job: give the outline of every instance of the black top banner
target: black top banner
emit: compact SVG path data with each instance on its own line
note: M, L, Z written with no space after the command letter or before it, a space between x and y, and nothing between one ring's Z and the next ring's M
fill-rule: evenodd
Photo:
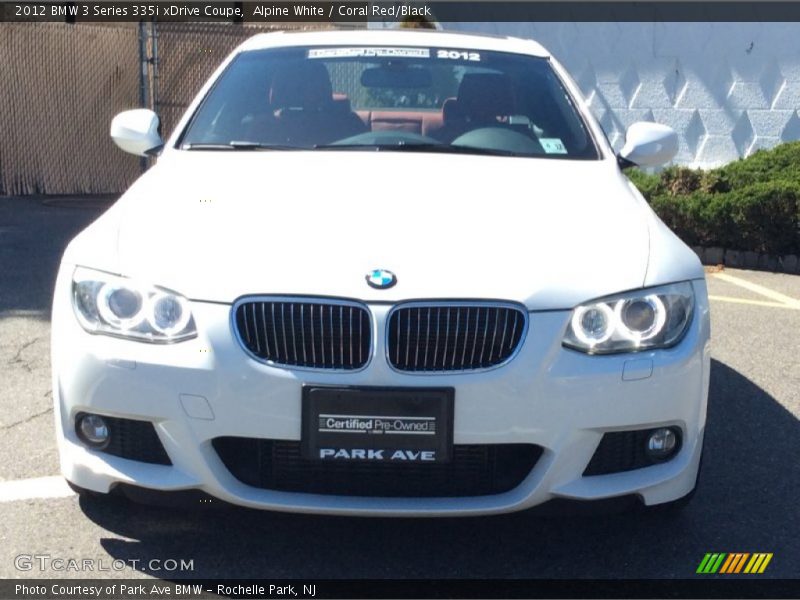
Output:
M161 21L295 23L311 22L332 23L404 22L421 20L445 22L532 22L592 21L615 22L795 22L800 21L800 1L755 1L684 1L680 2L648 1L512 1L398 1L278 1L261 2L17 2L0 2L0 22L88 22Z

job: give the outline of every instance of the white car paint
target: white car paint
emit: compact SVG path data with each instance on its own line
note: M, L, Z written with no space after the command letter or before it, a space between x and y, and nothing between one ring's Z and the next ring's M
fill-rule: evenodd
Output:
M172 152L160 159L100 221L66 251L65 261L84 265L74 254L94 255L91 267L163 284L191 298L228 303L253 291L316 294L384 301L434 297L501 298L523 303L532 310L567 309L587 299L644 286L652 245L668 245L672 262L676 252L691 266L684 279L702 278L702 269L668 232L649 232L650 210L645 201L626 192L627 181L612 161L538 161L524 158L384 153L357 153L347 163L327 152L245 153ZM363 273L383 264L402 276L390 291L364 289ZM98 252L103 246L106 226L119 231L111 252ZM249 256L259 268L226 269ZM476 265L491 264L476 277ZM364 194L352 192L355 178ZM213 279L205 276L210 267L218 272ZM171 224L154 229L155 221Z
M684 497L695 485L702 447L709 379L709 316L704 274L696 255L662 224L618 168L616 158L569 77L555 64L600 147L602 159L587 161L390 152L188 152L177 149L174 135L158 160L113 207L71 242L63 257L55 291L52 338L55 413L62 472L73 484L103 493L124 482L158 490L198 489L235 504L275 510L362 515L473 515L521 510L557 497L588 500L635 494L651 505ZM303 383L349 386L451 386L455 388L455 444L536 443L545 454L518 487L497 495L448 498L396 498L333 496L273 491L246 486L229 474L209 443L219 435L300 440L300 391ZM503 299L527 308L530 327L517 355L507 364L486 372L422 375L396 372L385 361L386 315L401 300L436 299ZM358 299L369 307L373 324L373 358L365 369L352 373L312 372L264 364L247 356L231 331L231 305L250 293ZM603 356L583 354L561 346L573 307L608 294L690 280L695 296L695 312L684 339L672 348ZM75 317L71 287L76 265L116 274L179 292L189 299L198 334L194 339L166 346L86 333ZM530 41L424 32L379 31L260 35L233 52L288 45L420 44L548 55L544 49ZM632 471L592 477L581 476L604 432L673 425L683 430L683 445L676 457L664 463ZM152 465L115 457L87 448L76 436L74 418L81 412L153 421L173 466ZM388 268L398 275L397 285L386 291L367 287L363 276L374 268ZM200 93L175 131L179 132L229 58ZM187 409L186 396L206 399Z

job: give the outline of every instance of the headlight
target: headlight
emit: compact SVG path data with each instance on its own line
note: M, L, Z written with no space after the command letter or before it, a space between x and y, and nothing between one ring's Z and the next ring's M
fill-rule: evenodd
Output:
M584 352L598 354L631 352L649 349L670 347L678 343L684 334L691 320L694 303L692 287L689 281L656 288L649 288L612 296L581 305L574 309L562 345Z
M189 304L186 298L163 289L140 285L130 279L79 267L73 273L73 303L78 320L87 331L136 339L141 341L157 343L170 343L189 339L197 335Z

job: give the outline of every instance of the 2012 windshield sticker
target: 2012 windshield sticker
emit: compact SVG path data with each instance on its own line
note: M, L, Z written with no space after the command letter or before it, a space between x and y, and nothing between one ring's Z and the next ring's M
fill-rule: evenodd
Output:
M460 50L455 50L441 49L437 50L436 57L439 59L460 60L462 61L481 62L481 56L479 52Z
M345 48L317 48L308 50L308 59L351 58L430 58L430 50L426 48L392 47L347 47Z

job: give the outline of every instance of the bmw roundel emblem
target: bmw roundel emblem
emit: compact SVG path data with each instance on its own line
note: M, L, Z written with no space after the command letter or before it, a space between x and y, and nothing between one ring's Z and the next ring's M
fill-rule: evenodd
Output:
M389 289L397 283L397 276L392 272L385 269L375 269L367 274L365 278L369 286L378 289Z

